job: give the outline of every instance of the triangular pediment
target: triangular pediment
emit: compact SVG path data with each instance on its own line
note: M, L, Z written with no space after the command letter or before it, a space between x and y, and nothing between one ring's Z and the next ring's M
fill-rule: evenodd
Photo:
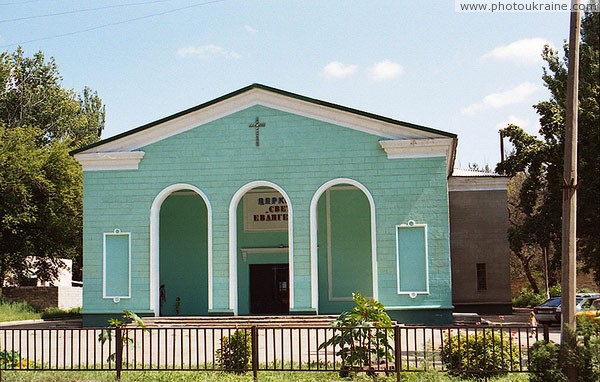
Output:
M195 107L126 132L71 152L75 154L94 153L129 152L197 127L253 106L259 105L345 127L391 140L456 139L455 134L392 119L295 94L258 84L254 84L216 99Z

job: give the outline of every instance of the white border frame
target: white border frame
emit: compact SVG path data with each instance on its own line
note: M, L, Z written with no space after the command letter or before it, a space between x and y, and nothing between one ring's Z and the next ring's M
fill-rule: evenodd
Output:
M374 299L378 301L378 289L376 233L376 209L374 200L371 193L364 185L357 181L349 178L336 178L325 183L315 191L310 206L310 251L311 273L311 297L312 307L318 313L319 298L318 295L318 254L317 231L318 226L317 207L318 202L323 193L328 189L339 184L346 184L354 186L363 192L369 201L371 213L371 241L372 263L372 273L373 287L372 294Z
M397 282L397 294L402 295L408 295L413 298L420 294L429 294L429 280L428 237L428 229L427 224L416 224L412 219L406 224L395 225L396 243L396 260ZM425 267L426 287L426 291L400 291L400 264L399 241L398 235L399 229L404 228L418 228L420 227L424 228L425 256Z
M289 306L290 312L294 307L294 274L293 251L293 209L290 197L280 186L272 182L264 180L259 180L250 182L239 188L232 198L229 207L229 309L233 311L234 315L238 315L238 291L237 268L237 255L238 251L237 244L237 208L240 201L247 192L258 187L268 187L276 190L286 199L288 207L288 247L289 277Z
M167 187L161 191L155 198L152 204L150 212L150 309L154 311L155 317L159 316L160 297L158 292L159 286L159 263L160 255L159 251L160 215L160 209L164 200L174 192L183 190L192 191L203 199L207 209L207 228L208 276L208 310L210 311L213 307L212 268L213 259L212 256L212 208L207 196L198 187L184 183L178 183Z
M243 226L244 232L254 233L267 232L287 232L287 224L285 229L275 228L269 228L259 229L261 228L253 229L248 229L247 226L248 223L247 218L248 212L249 214L248 207L248 203L246 203L246 197L250 194L272 193L276 193L276 191L266 191L253 189L245 193L241 199L245 201L243 207L244 213ZM289 220L289 214L288 216L288 222ZM287 203L286 206L287 208Z
M131 299L131 277L132 271L131 267L132 263L132 249L131 232L122 232L118 229L116 229L112 232L103 232L103 256L102 265L103 269L102 288L102 299L113 299L114 302L117 302L121 299ZM106 277L107 273L106 264L106 240L108 236L128 236L128 291L127 295L115 296L106 294Z

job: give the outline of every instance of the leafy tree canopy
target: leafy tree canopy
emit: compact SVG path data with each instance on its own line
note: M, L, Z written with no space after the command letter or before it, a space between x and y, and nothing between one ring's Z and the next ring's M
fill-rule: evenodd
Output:
M496 171L513 176L524 173L517 208L526 215L520 224L511 227L509 238L513 251L519 251L529 245L537 245L554 254L553 264L556 268L560 264L564 139L566 108L567 69L568 45L564 45L564 58L560 58L559 53L546 46L542 53L543 58L547 65L542 76L545 86L550 90L550 99L539 103L534 106L540 116L540 126L539 137L531 136L518 126L511 125L501 130L504 137L508 137L514 149L507 159L497 165ZM578 223L577 230L579 250L578 255L587 269L594 272L596 280L600 284L600 199L598 195L600 186L600 13L585 13L582 21L580 51L578 131Z
M42 52L37 52L31 57L26 57L22 49L18 48L15 52L0 52L0 195L0 284L9 277L18 283L32 274L43 280L52 280L63 265L59 258L72 258L76 265L80 265L82 224L82 172L75 160L68 154L70 150L97 141L104 127L105 108L97 94L86 87L81 94L61 86L61 78L54 59L46 60Z

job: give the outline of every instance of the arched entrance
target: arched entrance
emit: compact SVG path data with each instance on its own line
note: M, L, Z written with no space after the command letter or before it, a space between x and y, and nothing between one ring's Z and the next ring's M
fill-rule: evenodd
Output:
M311 204L311 260L313 271L313 285L317 286L313 291L313 300L318 300L318 313L323 314L334 314L349 309L352 305L352 293L357 291L366 296L377 298L377 283L375 233L375 217L373 200L367 189L359 183L349 179L337 179L324 184L316 193Z
M236 315L257 314L261 315L278 314L287 314L293 306L293 290L292 286L293 264L292 228L291 224L292 212L288 196L279 186L269 182L257 181L244 186L235 194L230 206L230 276L232 301L229 302Z
M207 315L211 304L211 277L210 273L211 257L211 214L210 207L204 194L194 186L182 184L167 187L154 200L151 215L151 263L152 279L151 286L153 307L157 316L188 315Z

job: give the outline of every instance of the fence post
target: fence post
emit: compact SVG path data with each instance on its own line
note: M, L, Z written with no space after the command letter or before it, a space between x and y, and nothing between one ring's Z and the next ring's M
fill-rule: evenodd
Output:
M400 371L401 365L401 344L400 331L400 327L397 323L394 327L394 349L395 355L394 362L395 360L396 377L396 381L399 382L401 381Z
M253 379L254 381L258 381L258 330L257 328L254 324L251 328L251 336L252 358L252 363Z
M548 343L550 342L549 335L549 327L548 325L544 325L543 327L543 331L544 341L548 342Z
M115 332L116 349L115 358L116 376L120 381L122 369L122 357L123 345L122 328L119 326L117 326Z

